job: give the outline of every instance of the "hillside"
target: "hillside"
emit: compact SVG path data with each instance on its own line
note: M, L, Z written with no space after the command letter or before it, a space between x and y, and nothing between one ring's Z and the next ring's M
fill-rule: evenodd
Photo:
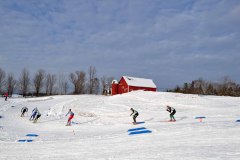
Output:
M240 118L240 98L209 96L189 95L161 92L152 92L136 91L127 94L112 96L82 95L66 96L56 96L36 98L11 98L4 102L4 98L0 99L0 159L22 159L26 160L35 159L46 159L50 160L55 159L117 159L121 160L126 159L170 159L185 160L220 159L237 160L240 156L239 147L240 149L240 123L234 121ZM37 123L33 123L29 120L31 112L34 107L38 108L42 115ZM166 110L166 104L174 107L177 111L175 117L177 122L167 122L169 119L169 114ZM144 123L136 125L131 125L132 119L130 109L132 107L140 113L136 120ZM66 126L67 118L65 115L70 107L75 114L73 121L72 126ZM144 128L152 133L129 135L128 129ZM20 111L23 106L27 106L29 110L25 117L20 117ZM202 123L193 118L196 116L206 116ZM26 139L34 140L31 142L17 142ZM27 134L34 134L39 135L36 137L28 137Z

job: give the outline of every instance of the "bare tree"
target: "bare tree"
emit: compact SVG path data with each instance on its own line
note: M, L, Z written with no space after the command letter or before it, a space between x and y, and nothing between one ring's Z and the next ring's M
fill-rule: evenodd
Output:
M70 82L73 84L74 88L74 89L73 93L76 94L77 94L77 82L76 84L77 79L76 75L74 73L70 73L69 78Z
M40 69L40 70L37 71L33 79L33 83L35 88L36 96L39 96L39 94L43 86L43 81L45 77L45 71Z
M100 89L100 80L97 78L94 79L93 90L93 94L98 94Z
M70 81L74 86L74 94L83 94L85 93L85 89L86 73L82 71L76 71L75 73L71 73L69 76Z
M98 84L99 86L99 81L96 75L96 68L92 66L91 65L88 71L89 76L88 87L88 93L90 94L94 94L97 92L93 89L95 89L98 87L94 86Z
M23 96L26 96L27 92L28 92L30 83L29 72L27 69L23 69L23 70L21 74L19 79L19 83L18 86L19 84L19 89Z
M66 95L68 90L69 86L67 81L65 81L63 85L63 90L65 95Z
M113 79L114 81L114 77L108 77L107 80L108 87L109 91L108 89L109 93L110 94L111 94L111 90L112 86L111 87L112 83Z
M48 95L49 95L50 85L50 74L47 74L46 76L45 89L45 94Z
M63 73L59 73L58 78L58 93L62 95L63 94L67 94L68 88L68 84L67 75Z
M102 93L103 95L107 95L107 79L104 75L101 79Z
M47 74L46 79L46 95L52 95L53 92L53 88L56 83L56 75L52 74Z
M104 95L106 95L110 92L111 84L114 78L112 77L108 77L108 78L105 76L104 75L101 79L101 83L102 93Z
M8 91L9 95L12 95L16 86L17 81L15 79L13 73L9 73L8 76L7 81L8 87Z
M57 79L56 80L56 75L51 75L50 84L50 88L49 92L50 90L50 95L54 94L53 93L53 89L56 83Z
M4 80L6 75L5 71L0 68L0 94L4 93L3 92L2 88L5 84L5 81Z

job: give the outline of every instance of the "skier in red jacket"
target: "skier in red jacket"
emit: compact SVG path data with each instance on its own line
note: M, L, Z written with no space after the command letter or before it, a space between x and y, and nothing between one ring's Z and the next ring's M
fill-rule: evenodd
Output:
M68 112L66 115L66 117L69 113L70 115L68 119L67 125L65 126L70 126L71 124L71 120L74 116L74 114L71 110L70 108Z
M5 101L7 101L8 96L8 92L7 91L4 95L5 97Z

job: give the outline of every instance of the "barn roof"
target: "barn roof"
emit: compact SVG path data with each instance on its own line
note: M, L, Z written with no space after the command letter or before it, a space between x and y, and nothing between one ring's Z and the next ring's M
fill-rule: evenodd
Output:
M131 86L143 87L156 88L156 86L153 81L152 79L137 78L135 77L123 76L123 77L128 85Z

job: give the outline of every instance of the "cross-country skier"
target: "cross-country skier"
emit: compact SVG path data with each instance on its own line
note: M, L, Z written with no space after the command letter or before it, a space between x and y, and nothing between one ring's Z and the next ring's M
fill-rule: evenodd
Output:
M4 95L5 97L5 101L7 101L8 96L8 92L7 91Z
M34 120L35 117L38 111L37 107L36 107L32 110L32 114L29 120Z
M21 110L21 117L23 117L26 111L27 112L28 112L28 108L27 107L23 107Z
M132 112L132 114L130 116L134 115L133 116L133 124L136 124L136 119L138 115L139 115L137 111L132 108L130 109Z
M173 107L167 106L166 112L167 110L170 114L170 120L168 121L176 121L174 117L174 115L176 112L176 111Z
M67 117L68 113L70 115L68 119L67 124L66 126L70 126L71 124L71 120L74 116L74 114L71 110L70 108L68 112L66 115Z
M36 123L39 118L41 117L41 113L37 110L37 112L34 120L33 123Z

